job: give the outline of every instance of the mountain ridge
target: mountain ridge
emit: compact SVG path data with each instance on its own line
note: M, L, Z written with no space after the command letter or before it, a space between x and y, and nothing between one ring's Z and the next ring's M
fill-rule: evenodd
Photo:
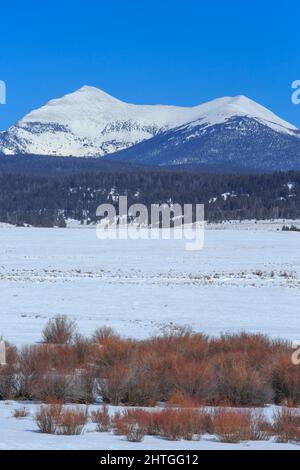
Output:
M275 169L294 169L300 167L300 131L293 125L282 119L266 108L243 95L219 98L193 107L184 107L164 105L137 105L124 102L95 87L85 85L79 89L60 98L51 100L42 107L32 111L6 131L0 133L0 153L7 155L29 154L68 157L101 157L125 160L154 165L167 165L191 163L211 164L226 163L236 159L239 166L239 160L247 160L250 168L253 159L253 166L271 166Z

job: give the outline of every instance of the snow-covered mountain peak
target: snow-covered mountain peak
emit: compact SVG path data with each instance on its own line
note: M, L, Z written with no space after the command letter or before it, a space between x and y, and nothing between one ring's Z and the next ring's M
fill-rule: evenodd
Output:
M268 109L249 98L243 95L238 95L240 96L219 98L199 106L198 107L199 115L202 115L192 123L188 124L189 127L198 125L202 122L208 125L213 125L222 123L231 118L238 117L247 117L258 120L269 127L275 130L287 133L297 130L295 126L280 118Z
M101 156L131 147L140 142L151 138L163 132L178 128L208 127L227 122L234 118L251 118L276 131L285 134L299 135L294 126L283 120L267 109L243 95L239 96L219 98L193 107L185 107L161 105L137 105L124 102L95 87L86 85L79 89L60 98L52 100L40 108L29 113L7 131L0 134L0 153L9 154L23 153L28 154L70 156Z
M280 118L268 109L251 99L243 95L239 95L230 99L229 100L228 106L235 110L237 115L245 115L249 117L257 118L267 122L276 124L284 128L296 130L296 127L284 120Z
M86 120L89 116L93 120L95 115L104 112L108 112L110 108L122 105L122 102L116 99L110 95L95 87L87 86L85 85L79 89L60 98L51 100L42 107L27 114L18 124L22 126L22 123L35 122L58 122L61 124L71 124L73 119Z
M121 101L102 90L96 87L87 85L85 85L80 88L72 93L71 93L65 96L68 97L75 99L88 100L95 100L99 102L106 103L104 102L110 103L114 102L115 103L122 103Z

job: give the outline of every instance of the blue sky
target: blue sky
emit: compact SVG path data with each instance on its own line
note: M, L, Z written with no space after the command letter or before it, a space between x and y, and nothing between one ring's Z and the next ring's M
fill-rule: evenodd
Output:
M40 106L52 98L61 96L86 84L96 86L125 101L137 103L156 103L186 105L195 105L219 96L245 94L270 108L282 117L300 127L300 106L291 105L291 82L300 78L300 43L299 8L296 1L228 0L210 2L197 0L107 1L99 0L17 1L1 3L0 50L0 79L7 83L7 106L0 106L0 129L4 129L31 110Z

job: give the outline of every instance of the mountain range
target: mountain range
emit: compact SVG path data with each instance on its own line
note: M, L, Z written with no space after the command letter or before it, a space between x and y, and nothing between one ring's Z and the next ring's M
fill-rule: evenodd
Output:
M300 170L300 132L296 127L282 119L266 108L244 96L218 98L212 101L192 107L183 107L159 105L137 105L125 103L94 87L84 86L78 90L61 98L49 101L45 106L31 112L6 131L0 132L0 155L38 155L64 157L101 157L108 160L118 160L155 166L178 165L205 165L205 167L229 167L253 170L274 171Z

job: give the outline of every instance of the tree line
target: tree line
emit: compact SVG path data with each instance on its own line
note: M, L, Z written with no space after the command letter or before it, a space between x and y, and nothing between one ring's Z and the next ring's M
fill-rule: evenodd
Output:
M83 223L92 223L96 221L96 208L103 203L111 203L118 207L118 195L127 195L129 204L142 203L150 209L151 204L173 203L184 204L205 204L205 217L207 221L216 222L227 220L268 219L280 218L293 219L300 218L300 172L262 174L252 174L202 173L198 171L176 171L172 170L136 169L131 168L129 172L127 169L70 173L59 172L48 175L0 172L0 221L17 225L28 225L44 227L64 226L67 218L75 219Z

